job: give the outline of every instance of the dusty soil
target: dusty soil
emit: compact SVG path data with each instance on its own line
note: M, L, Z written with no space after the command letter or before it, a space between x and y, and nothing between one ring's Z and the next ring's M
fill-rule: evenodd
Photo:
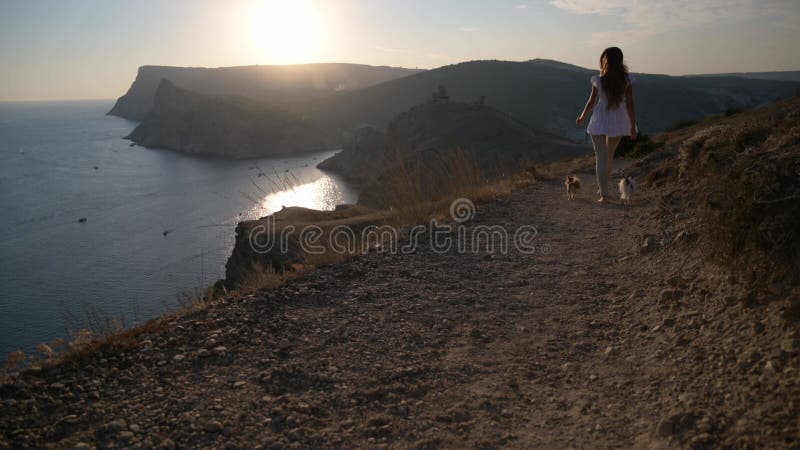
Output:
M734 277L714 272L697 257L689 233L677 236L677 227L665 230L655 216L658 193L644 189L631 207L594 204L589 171L578 201L568 202L561 180L543 181L490 204L480 205L468 226L499 225L511 231L523 224L537 227L537 253L436 253L424 244L413 254L373 253L310 273L276 290L222 300L141 337L138 350L95 355L76 365L67 364L25 375L0 386L0 448L480 448L796 448L800 439L800 360L797 327L779 318L791 291L775 293L775 300L755 307L745 301Z

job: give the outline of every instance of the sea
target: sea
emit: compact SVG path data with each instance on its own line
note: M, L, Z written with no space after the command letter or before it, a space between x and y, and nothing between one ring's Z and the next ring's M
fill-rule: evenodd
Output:
M315 165L336 152L332 151L277 156L253 160L236 160L193 156L172 151L131 146L124 138L136 127L136 122L106 115L113 101L93 101L0 103L0 357L14 351L34 352L38 344L68 339L84 328L102 332L120 326L130 327L179 308L183 301L224 276L224 266L233 245L236 222L266 216L286 205L326 210L357 200L357 189L338 176L318 170Z

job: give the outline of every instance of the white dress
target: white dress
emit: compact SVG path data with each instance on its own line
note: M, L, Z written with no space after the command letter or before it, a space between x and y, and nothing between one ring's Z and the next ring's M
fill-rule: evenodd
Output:
M621 102L613 108L608 109L608 99L602 87L602 83L599 76L596 75L591 78L592 85L596 87L598 92L598 100L595 106L586 131L591 135L605 135L610 137L629 136L631 127L630 119L627 113L626 106L626 100L624 96ZM633 84L633 79L629 75L629 83Z

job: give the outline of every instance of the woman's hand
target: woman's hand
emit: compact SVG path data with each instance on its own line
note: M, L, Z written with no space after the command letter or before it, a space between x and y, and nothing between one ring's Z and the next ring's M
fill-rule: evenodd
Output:
M636 140L638 136L638 132L637 127L635 124L631 126L630 135L631 140Z
M575 123L576 123L577 126L580 126L585 119L585 115L582 114L577 118Z

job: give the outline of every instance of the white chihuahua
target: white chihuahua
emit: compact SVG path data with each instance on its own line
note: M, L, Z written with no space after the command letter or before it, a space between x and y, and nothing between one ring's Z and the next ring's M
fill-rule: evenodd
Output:
M620 197L623 204L628 205L630 204L635 188L635 182L633 178L628 176L619 181L619 187Z

